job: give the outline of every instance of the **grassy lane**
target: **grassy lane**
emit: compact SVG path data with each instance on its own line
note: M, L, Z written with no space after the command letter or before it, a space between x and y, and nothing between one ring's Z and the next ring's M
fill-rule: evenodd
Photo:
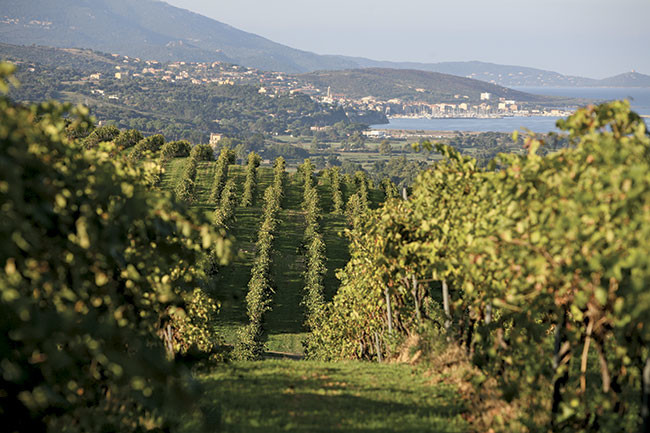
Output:
M302 341L305 337L303 325L305 310L300 304L303 295L305 260L302 244L305 226L304 215L301 209L303 197L303 191L301 183L292 175L288 175L285 184L281 210L279 214L280 221L273 247L273 261L271 267L271 277L275 291L273 295L272 310L267 313L265 326L268 331L268 337L267 347L273 351L297 353L302 353Z
M219 367L212 372L199 377L205 388L202 404L214 420L221 413L221 425L214 424L214 431L228 432L267 433L286 431L311 433L316 432L467 432L467 425L461 416L463 409L455 389L445 384L431 385L429 377L420 368L407 365L352 362L330 363L278 360L257 362L238 362ZM188 433L198 429L194 420L186 420L183 432Z
M348 240L343 236L343 232L347 225L345 215L336 215L331 213L333 208L331 187L331 183L321 178L316 187L319 195L319 206L323 212L320 224L326 248L325 252L327 273L324 278L324 293L326 301L330 301L338 289L340 282L336 277L336 273L338 269L344 268L349 259Z
M340 215L324 214L321 220L322 233L325 244L325 251L327 271L324 278L324 295L326 301L331 301L340 286L340 282L336 276L336 272L340 269L344 268L349 260L348 240L344 237L343 232L347 225L344 217Z

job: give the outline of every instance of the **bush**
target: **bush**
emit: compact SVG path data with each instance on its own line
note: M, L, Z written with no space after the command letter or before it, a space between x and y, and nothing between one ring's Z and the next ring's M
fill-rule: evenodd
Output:
M117 127L110 125L106 126L98 127L83 140L84 147L88 148L92 148L96 147L99 143L104 142L111 142L121 133Z
M200 144L193 147L190 152L190 157L198 161L214 161L214 151L210 145Z
M185 157L189 156L192 148L190 143L184 139L179 141L174 141L166 143L161 149L161 154L164 159L168 159L181 157Z
M142 150L155 152L159 150L163 146L165 142L164 136L160 134L149 136L138 142L137 146L141 146Z
M139 130L133 129L129 129L131 130L126 130L121 132L118 137L113 142L118 146L124 149L129 148L134 146L143 139L142 135Z
M164 144L164 136L159 134L147 137L141 140L135 145L130 154L130 158L133 160L137 160L142 159L147 152L155 152L159 150Z
M214 180L210 197L211 201L218 203L220 199L222 191L225 185L228 174L228 168L230 164L234 164L235 160L235 152L229 148L222 148L217 161Z
M254 205L254 199L257 183L257 173L261 160L260 156L253 152L248 155L248 162L246 170L246 177L244 185L244 191L242 196L241 207L247 207Z
M193 330L188 340L170 317L185 308L195 288L203 283L194 264L210 246L224 252L225 242L203 221L187 217L185 208L150 190L144 183L145 171L123 160L95 150L85 150L67 138L63 120L72 107L55 103L21 107L0 96L0 186L0 206L4 214L0 226L0 356L0 421L3 431L133 432L140 431L168 431L173 428L167 418L193 399L186 385L190 372L167 360L158 333L187 342L201 340ZM70 115L73 130L84 129L90 122L81 108ZM9 68L0 64L0 90L4 87L3 76Z

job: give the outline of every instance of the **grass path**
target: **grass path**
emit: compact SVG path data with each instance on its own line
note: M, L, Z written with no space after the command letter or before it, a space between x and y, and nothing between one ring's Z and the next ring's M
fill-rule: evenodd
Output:
M258 362L240 362L224 365L199 377L205 390L201 403L208 411L208 418L215 419L221 416L220 425L213 425L213 431L258 433L287 432L374 432L465 432L468 428L461 415L464 409L455 389L445 384L430 385L430 379L422 368L399 364L380 364L361 362L324 363L312 361L269 360ZM197 420L185 420L183 433L197 431Z
M304 255L302 248L305 225L305 217L301 207L303 196L303 187L295 175L288 175L285 182L282 206L279 216L279 223L273 247L273 260L271 268L271 277L275 290L270 311L267 313L265 327L269 330L267 345L269 350L282 352L303 353L302 342L305 338L305 331L303 324L305 311L301 303L303 294L305 262Z

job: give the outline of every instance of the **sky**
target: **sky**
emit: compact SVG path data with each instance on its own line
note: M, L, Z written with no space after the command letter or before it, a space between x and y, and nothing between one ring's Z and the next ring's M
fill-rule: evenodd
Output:
M323 54L335 54L363 57L380 60L426 62L461 61L477 60L494 63L533 67L573 75L602 78L633 70L650 75L650 0L333 0L321 1L299 0L166 0L169 4L190 10L291 47Z

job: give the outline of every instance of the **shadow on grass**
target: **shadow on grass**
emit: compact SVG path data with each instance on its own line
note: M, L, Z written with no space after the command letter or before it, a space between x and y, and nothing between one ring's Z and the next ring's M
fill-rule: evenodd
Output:
M278 431L317 432L461 432L466 430L466 426L460 415L464 409L454 390L444 384L433 387L418 379L408 381L402 376L407 373L401 367L379 366L372 371L322 366L314 367L313 363L286 361L266 361L262 363L245 363L228 367L216 375L205 378L203 382L206 390L204 405L211 407L217 406L221 408L222 419L219 431L232 432L274 432Z

